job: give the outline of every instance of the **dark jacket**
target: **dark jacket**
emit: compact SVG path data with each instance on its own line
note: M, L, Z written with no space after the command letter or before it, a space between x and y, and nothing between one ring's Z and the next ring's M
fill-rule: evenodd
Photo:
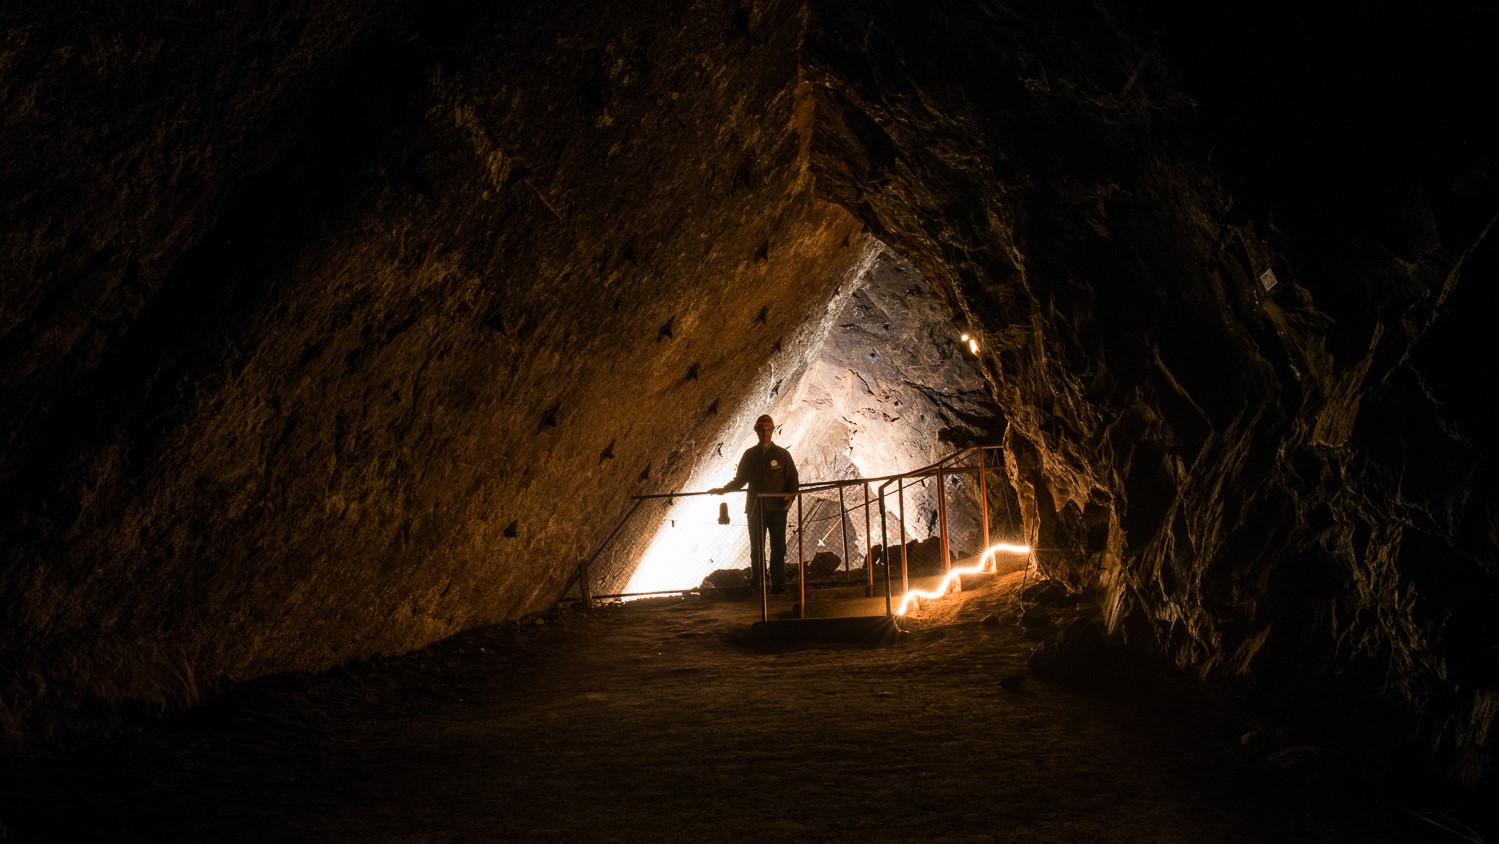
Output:
M760 493L795 493L799 488L799 479L793 459L787 450L773 443L766 448L756 444L745 451L739 463L734 479L722 489L735 490L748 485L745 512L750 513ZM784 498L768 498L762 500L765 510L787 510Z

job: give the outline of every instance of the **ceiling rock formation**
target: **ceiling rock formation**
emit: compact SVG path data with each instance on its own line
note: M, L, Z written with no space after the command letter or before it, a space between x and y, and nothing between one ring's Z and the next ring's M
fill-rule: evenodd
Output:
M1475 367L1491 357L1484 322L1495 247L1485 236L1499 208L1499 147L1471 99L1494 88L1474 33L1493 32L1491 12L1405 18L1390 9L1314 39L1295 21L1236 20L1232 45L1215 25L1080 4L968 4L941 12L907 3L786 3L514 4L463 13L422 4L285 3L272 15L191 6L150 18L58 8L7 23L0 53L0 184L7 199L0 346L4 729L22 740L131 702L181 706L220 682L398 651L549 606L637 493L682 488L718 443L740 443L746 420L781 401L810 401L851 420L814 431L818 444L878 436L835 363L840 307L895 308L854 284L868 267L921 279L943 302L921 319L930 361L961 331L977 336L982 390L929 382L930 426L911 425L904 469L967 437L1002 431L1008 478L1042 569L1098 601L1112 630L1131 645L1251 692L1285 718L1330 735L1349 724L1467 783L1490 771L1499 682L1492 420Z

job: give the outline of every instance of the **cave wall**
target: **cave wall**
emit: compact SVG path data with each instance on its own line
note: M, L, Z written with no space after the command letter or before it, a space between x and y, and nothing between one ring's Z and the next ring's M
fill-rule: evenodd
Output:
M1492 347L1474 310L1489 301L1496 246L1483 238L1499 204L1494 134L1470 108L1495 82L1474 32L1494 30L1489 12L1450 9L1429 16L1387 8L1321 28L1246 8L1227 30L1219 22L1071 3L1029 8L983 4L919 12L902 4L814 2L807 68L819 102L813 166L820 191L837 200L927 276L981 338L985 371L1007 424L1008 469L1042 570L1095 597L1115 634L1240 692L1304 741L1405 746L1434 769L1471 784L1492 770L1492 727L1499 695L1499 564L1495 552L1491 413L1481 409L1484 380L1465 376Z
M517 4L441 9L425 4L283 4L274 11L190 5L158 16L78 10L64 4L8 24L0 60L4 129L0 176L10 207L3 225L3 535L3 726L12 739L43 735L74 718L101 719L116 705L167 707L189 703L219 682L413 649L458 631L550 607L579 563L639 493L678 487L698 455L773 385L757 383L776 359L805 360L804 331L869 251L857 220L815 197L805 168L811 105L797 74L803 14L797 4L678 2L625 11L592 4Z
M911 264L980 343L991 419L1003 419L1011 492L1045 571L1096 598L1116 634L1206 676L1240 683L1287 717L1328 732L1339 723L1418 748L1435 766L1472 782L1489 766L1499 675L1491 416L1477 370L1486 359L1498 145L1482 121L1495 70L1482 60L1493 12L1461 5L1415 16L1390 6L1321 29L1256 8L1166 17L1086 3L920 7L898 3L678 1L625 11L587 2L452 7L288 2L271 11L186 5L148 16L65 3L6 17L0 56L0 189L7 200L0 309L3 726L11 738L45 734L72 713L99 719L98 703L185 704L220 681L398 651L547 606L637 493L681 487L698 461L814 366L812 327L871 256L870 233Z
M967 446L999 443L1006 425L993 402L983 373L950 309L915 268L897 254L883 250L837 314L818 359L801 388L799 406L803 414L822 423L815 436L805 437L802 453L822 463L811 463L819 478L880 478L929 466ZM948 531L954 550L962 555L981 552L983 537L976 474L947 475ZM939 513L934 476L904 487L905 534L915 541L937 536ZM1012 524L1001 494L1009 485L995 483L992 525L995 536L1018 538L1019 520ZM899 495L894 485L887 489L887 518L894 542L899 540Z

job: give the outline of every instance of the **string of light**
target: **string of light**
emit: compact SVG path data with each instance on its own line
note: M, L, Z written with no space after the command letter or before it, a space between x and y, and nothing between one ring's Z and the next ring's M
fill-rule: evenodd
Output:
M1029 546L1004 543L999 543L985 550L976 564L952 569L943 577L936 589L932 590L912 589L902 597L896 615L905 615L912 604L922 598L938 598L946 595L956 580L964 574L977 574L987 570L990 566L996 554L1000 552L1021 553L1029 553Z

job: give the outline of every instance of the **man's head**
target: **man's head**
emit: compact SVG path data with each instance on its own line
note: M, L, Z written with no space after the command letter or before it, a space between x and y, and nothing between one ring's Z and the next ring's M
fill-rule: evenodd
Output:
M773 419L768 415L761 415L754 424L754 429L762 445L770 442L775 426Z

